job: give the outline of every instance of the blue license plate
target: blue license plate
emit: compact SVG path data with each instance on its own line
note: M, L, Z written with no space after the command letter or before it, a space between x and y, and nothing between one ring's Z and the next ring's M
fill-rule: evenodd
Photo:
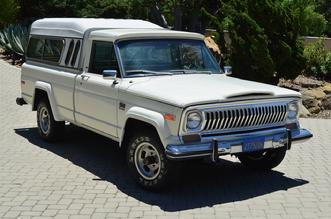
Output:
M242 146L242 151L245 152L250 152L262 150L264 149L264 143L265 139L263 138L253 138L255 139L250 139L244 142Z

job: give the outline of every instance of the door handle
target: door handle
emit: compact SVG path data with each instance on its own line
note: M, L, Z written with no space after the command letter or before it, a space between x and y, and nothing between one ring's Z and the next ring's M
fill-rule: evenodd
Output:
M84 80L90 79L89 78L89 76L85 75L81 75L81 79Z
M80 75L81 79L79 82L80 85L84 84L83 83L83 81L87 81L88 80L90 76L84 75Z

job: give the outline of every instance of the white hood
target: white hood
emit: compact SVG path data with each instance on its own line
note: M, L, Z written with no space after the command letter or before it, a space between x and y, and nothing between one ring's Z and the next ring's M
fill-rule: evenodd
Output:
M218 74L186 74L181 75L161 76L148 77L133 79L133 83L127 88L127 91L136 95L141 96L181 107L185 107L190 105L194 105L208 103L214 103L228 101L235 98L245 99L243 98L256 99L263 97L273 98L280 97L300 97L300 93L287 89L271 85L244 80L239 79Z

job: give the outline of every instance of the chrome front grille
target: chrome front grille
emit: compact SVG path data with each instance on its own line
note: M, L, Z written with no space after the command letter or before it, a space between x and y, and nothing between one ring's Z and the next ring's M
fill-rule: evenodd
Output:
M204 112L206 122L205 123L203 130L204 131L223 130L221 131L236 130L246 128L254 128L275 126L279 125L284 124L286 119L287 113L287 103L269 103L267 104L252 105L233 107L223 108L208 110Z

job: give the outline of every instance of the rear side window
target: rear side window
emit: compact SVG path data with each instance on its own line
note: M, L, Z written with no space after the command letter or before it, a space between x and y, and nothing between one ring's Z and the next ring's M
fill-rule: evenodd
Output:
M28 49L27 52L27 56L30 58L38 59L42 59L44 47L44 40L42 39L34 38L30 38L29 43Z
M92 47L91 57L89 69L89 72L93 73L100 74L105 70L117 70L119 73L119 70L115 52L114 48L113 43L109 42L99 42L94 41Z
M45 60L53 62L59 62L62 52L64 45L64 40L52 40L46 39L45 42L45 44L43 56L43 60Z
M30 58L42 60L57 63L60 61L61 56L64 46L64 40L60 39L49 39L33 38L34 37L30 38L29 44L27 52L27 57Z

